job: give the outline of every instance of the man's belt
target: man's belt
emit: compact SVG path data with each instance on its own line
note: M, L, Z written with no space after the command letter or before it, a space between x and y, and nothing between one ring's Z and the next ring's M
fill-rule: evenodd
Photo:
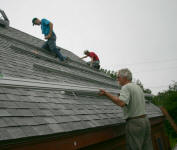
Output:
M142 116L131 117L126 119L126 121L134 119L143 118L147 117L145 116L147 115L140 115Z

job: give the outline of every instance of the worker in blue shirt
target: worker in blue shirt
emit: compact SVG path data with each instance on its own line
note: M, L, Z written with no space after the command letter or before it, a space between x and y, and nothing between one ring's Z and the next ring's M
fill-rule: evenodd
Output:
M58 57L60 61L64 61L66 60L66 56L65 58L60 52L60 48L59 50L56 46L56 36L53 30L53 24L49 21L47 19L43 19L41 20L37 18L33 18L32 20L33 26L36 25L41 25L42 34L44 34L46 40L47 40L42 47L42 48L53 51Z

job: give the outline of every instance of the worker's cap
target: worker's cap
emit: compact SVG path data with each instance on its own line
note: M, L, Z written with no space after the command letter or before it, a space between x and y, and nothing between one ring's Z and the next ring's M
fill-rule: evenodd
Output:
M86 50L85 49L84 54L88 54L89 52L90 51Z
M32 21L33 27L35 25L35 21L39 18L33 18Z

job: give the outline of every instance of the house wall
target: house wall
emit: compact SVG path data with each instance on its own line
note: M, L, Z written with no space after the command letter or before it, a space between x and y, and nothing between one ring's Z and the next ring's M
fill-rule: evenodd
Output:
M108 127L100 129L92 130L81 133L82 132L74 133L71 135L64 135L59 137L59 136L42 139L40 138L36 139L32 139L29 141L19 141L15 143L17 144L10 144L2 146L0 146L0 150L6 150L4 149L13 150L119 150L126 150L126 146L124 131L124 125L118 125L120 126L116 126ZM163 124L163 119L161 118L151 119L152 138L154 149L155 150L170 150L169 144L167 139L164 133Z
M165 134L163 124L163 119L161 118L151 119L151 130L153 146L154 150L171 150L169 143L168 137ZM81 150L126 150L126 145L125 136L120 136L120 137L112 139L108 141L97 144L80 149Z
M126 150L125 136L124 135L117 138L113 138L115 139L109 140L98 144L92 145L84 148L78 149L81 150Z
M169 140L167 136L165 135L163 123L159 123L161 124L154 125L152 128L152 140L154 148L154 150L171 150L169 143Z
M42 138L44 139L40 138L31 139L27 141L23 140L19 141L16 141L16 143L12 143L7 145L1 146L0 144L0 150L6 150L4 149L13 150L77 150L87 146L97 144L95 143L100 143L104 141L108 141L110 139L116 138L122 136L120 135L124 135L124 126L122 123L122 125L106 127L101 129L94 129L82 132L73 133L69 135L57 136Z

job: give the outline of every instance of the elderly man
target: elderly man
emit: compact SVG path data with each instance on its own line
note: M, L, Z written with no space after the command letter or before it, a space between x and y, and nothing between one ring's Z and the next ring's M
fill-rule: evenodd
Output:
M41 25L42 34L44 34L44 38L47 40L42 47L43 48L47 50L50 50L54 52L58 57L60 61L64 61L68 59L67 58L63 56L60 52L60 48L59 50L56 46L56 36L53 30L53 25L49 20L45 19L39 20L41 19L35 18L32 19L33 26L36 25Z
M120 95L119 97L114 96L102 89L100 89L100 95L104 95L109 98L113 102L119 106L123 108L124 117L126 120L126 126L125 130L126 138L127 150L153 150L151 136L151 129L149 120L146 115L145 112L145 103L144 94L141 88L137 85L131 82L132 80L132 73L127 69L121 69L120 71L119 69L117 80L118 78L118 83L122 86L123 86L121 90Z
M87 50L84 51L85 56L80 59L83 59L89 57L91 58L91 61L87 63L91 66L90 67L96 68L94 69L99 69L100 67L100 62L98 57L94 52L90 52Z

